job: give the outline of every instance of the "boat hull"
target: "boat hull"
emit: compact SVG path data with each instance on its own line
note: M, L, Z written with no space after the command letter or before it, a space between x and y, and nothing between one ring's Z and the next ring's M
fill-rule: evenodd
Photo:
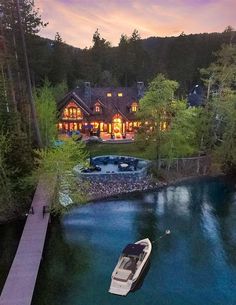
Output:
M122 264L122 260L125 260L125 258L121 256L112 274L112 279L109 291L111 293L124 296L128 294L128 292L135 289L141 279L142 276L148 264L152 247L151 243L149 239L145 239L138 241L133 245L140 245L145 246L143 253L144 258L139 260L136 264L136 268L134 273L126 269L123 265L123 269L121 268Z
M133 284L131 288L131 291L134 291L139 289L140 287L138 286L143 286L139 284L142 283L147 272L145 272L149 269L150 263L150 256L149 256L144 266L141 271L139 276L135 282Z

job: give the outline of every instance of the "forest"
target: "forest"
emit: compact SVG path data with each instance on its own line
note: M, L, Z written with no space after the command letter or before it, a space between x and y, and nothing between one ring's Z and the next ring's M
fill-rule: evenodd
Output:
M144 81L147 88L147 94L140 103L140 118L144 120L152 114L153 126L158 126L166 113L171 113L171 131L164 134L157 128L153 128L148 145L153 147L154 139L158 159L162 155L170 158L200 151L210 154L227 170L235 169L236 126L235 119L236 39L235 31L230 25L221 33L182 35L175 37L167 37L163 38L153 37L146 39L141 38L139 32L135 29L130 37L122 33L118 46L114 47L96 29L92 38L92 48L80 49L66 44L59 33L55 33L55 39L51 40L40 37L40 29L48 24L42 20L33 0L24 0L20 2L16 0L0 2L0 139L0 216L7 214L18 214L29 201L33 191L32 173L45 155L37 149L48 149L57 135L56 125L57 115L56 101L68 90L80 85L85 81L90 81L93 86L131 86L137 81ZM203 84L206 92L206 106L201 109L187 109L185 99L189 91L195 84ZM85 159L84 147L80 144L81 158ZM174 95L176 101L181 100L181 103L168 103ZM69 160L75 149L73 145L71 152L66 154ZM55 159L54 153L50 152L50 158ZM141 133L139 139L143 142Z
M67 83L69 90L85 81L90 81L93 86L131 86L138 81L144 81L146 84L154 78L159 73L164 74L167 78L176 80L180 84L178 92L181 96L185 96L187 92L191 89L193 85L200 82L200 69L208 67L210 63L214 61L214 52L220 49L222 44L235 43L236 39L235 31L229 26L221 33L208 33L186 35L183 33L177 37L164 37L166 38L153 37L146 39L141 39L139 32L135 29L130 37L122 33L117 47L112 47L111 42L104 40L97 29L91 39L92 47L88 49L80 49L67 45L63 40L59 33L56 33L54 41L42 38L38 36L28 36L29 53L29 57L32 79L35 86L40 86L46 77L54 85L64 81Z

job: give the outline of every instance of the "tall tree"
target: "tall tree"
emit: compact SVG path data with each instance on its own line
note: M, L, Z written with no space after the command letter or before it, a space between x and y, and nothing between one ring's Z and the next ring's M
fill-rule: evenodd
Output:
M51 145L55 139L57 135L57 130L56 126L57 118L57 109L53 89L50 85L48 81L46 80L43 87L37 89L35 94L36 106L39 121L39 125L43 143L44 146L47 147Z
M8 1L1 1L0 6L1 17L0 19L1 37L0 60L1 71L0 82L0 112L1 154L1 168L5 170L5 175L7 178L5 186L5 192L10 195L0 199L1 204L8 207L10 206L12 214L18 209L20 209L28 199L30 195L29 185L23 182L26 176L28 176L32 170L33 164L33 154L31 132L31 128L25 128L31 126L31 118L28 125L29 111L29 100L26 93L24 57L22 45L22 34L35 35L41 25L41 20L34 8L34 2L29 0L22 0L19 7L17 0L10 0Z
M66 46L62 39L62 38L58 32L57 32L55 36L54 42L51 45L52 50L51 61L52 61L51 68L49 76L49 80L51 81L53 85L55 85L64 81L67 81L67 75L69 62L69 58L67 52Z
M98 30L97 28L93 36L92 42L93 40L93 45L90 51L93 63L94 71L95 69L96 78L95 83L101 84L102 78L103 78L102 74L104 74L104 71L109 71L111 75L112 74L111 72L112 70L110 58L111 44L110 42L103 38L101 36Z
M220 162L224 165L227 170L236 169L236 161L235 157L236 147L236 139L235 135L236 131L235 117L236 113L236 90L235 86L236 76L236 45L231 44L222 46L221 50L215 54L216 58L215 62L211 64L208 68L201 71L208 88L208 100L207 109L211 109L211 113L209 116L211 120L210 129L212 133L213 143L212 142L213 149Z
M149 85L148 89L144 97L140 101L140 109L138 113L138 118L142 119L143 125L145 130L146 128L145 134L149 134L148 142L155 146L156 153L156 157L158 165L158 168L160 168L161 151L161 147L165 141L165 132L163 122L167 122L169 116L171 112L171 105L174 97L174 93L178 86L177 82L166 79L163 75L158 75Z
M150 61L149 60L149 55L144 49L139 32L135 29L130 37L123 34L121 36L118 48L116 52L116 73L118 74L118 78L120 82L123 86L128 86L133 85L134 82L147 79L147 70L149 66Z
M197 108L187 108L187 101L177 100L174 99L174 94L178 87L178 83L167 79L162 75L158 75L150 84L147 92L144 97L140 102L140 109L137 114L142 120L142 127L137 139L137 140L142 142L148 152L148 149L151 154L155 153L158 164L158 169L160 169L160 158L167 158L171 162L173 158L185 157L199 152L201 142L199 139L199 118L203 109Z

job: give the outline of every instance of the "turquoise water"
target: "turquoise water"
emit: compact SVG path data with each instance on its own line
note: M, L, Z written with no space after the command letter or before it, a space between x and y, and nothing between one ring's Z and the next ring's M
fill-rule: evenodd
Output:
M158 192L150 192L137 195L128 195L117 200L103 201L77 208L73 210L62 219L60 223L54 223L51 227L33 301L33 305L89 305L93 304L104 305L129 304L154 305L231 305L236 304L236 196L235 189L222 181L213 179L207 179L168 187ZM125 244L147 237L155 241L166 229L170 229L172 234L153 244L150 268L140 289L130 293L125 297L109 294L110 277L122 249Z

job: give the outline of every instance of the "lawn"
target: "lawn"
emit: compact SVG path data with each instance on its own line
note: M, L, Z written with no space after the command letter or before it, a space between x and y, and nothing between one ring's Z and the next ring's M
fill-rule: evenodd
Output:
M149 156L148 158L148 153L146 152L144 148L140 148L136 143L105 143L107 144L101 143L87 143L87 148L90 153L92 157L100 155L122 155L127 156L138 157L148 159L151 157Z

